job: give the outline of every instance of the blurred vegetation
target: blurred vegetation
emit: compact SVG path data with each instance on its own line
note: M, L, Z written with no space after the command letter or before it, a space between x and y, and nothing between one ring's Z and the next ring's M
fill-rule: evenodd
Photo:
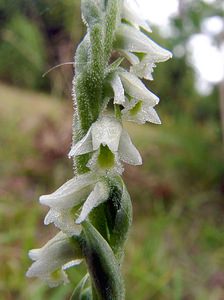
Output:
M141 127L131 123L125 124L132 135L132 139L143 155L144 164L140 167L127 166L125 173L125 180L132 196L134 208L134 224L127 244L123 270L127 286L127 300L224 300L224 218L224 161L221 134L218 87L214 86L212 93L206 96L200 95L195 88L196 75L192 66L189 62L189 52L186 43L193 33L200 32L203 19L215 15L222 16L221 1L215 1L212 5L201 1L189 2L172 20L172 29L176 34L167 39L161 36L158 29L154 28L153 38L162 45L172 50L182 47L181 53L168 62L158 66L154 73L155 81L149 83L150 89L161 97L162 101L157 108L163 122L163 126L155 126L151 124ZM1 163L0 204L0 258L2 262L0 274L0 300L38 300L46 299L55 300L68 299L72 291L71 284L51 290L38 280L25 279L25 273L30 263L27 254L28 250L43 245L55 232L53 226L43 226L43 219L48 209L40 206L37 200L39 195L51 192L72 176L72 163L66 158L71 144L72 104L70 94L73 71L71 66L66 66L53 70L43 79L42 74L51 67L73 59L75 49L82 36L79 1L45 0L30 1L26 0L10 1L0 0L0 159ZM71 279L78 282L83 271L81 267L69 271Z
M39 89L47 91L52 91L58 95L68 92L65 88L69 88L72 77L71 67L64 67L63 72L52 72L43 80L42 76L48 69L61 63L67 62L72 60L74 55L74 49L81 38L83 28L80 15L80 0L69 0L65 1L61 0L50 1L46 0L39 0L35 1L23 0L14 1L0 0L0 78L5 81L15 85L32 89Z

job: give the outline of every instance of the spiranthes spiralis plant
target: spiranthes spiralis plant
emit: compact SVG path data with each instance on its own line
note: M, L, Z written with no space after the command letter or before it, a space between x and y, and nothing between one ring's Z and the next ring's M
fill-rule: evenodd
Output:
M30 258L34 261L27 273L27 277L39 277L47 282L52 287L69 281L65 269L85 263L87 268L87 273L75 289L71 299L116 300L125 299L125 289L121 274L121 268L124 246L132 220L132 206L129 194L121 176L124 169L123 163L138 165L143 163L140 155L122 124L123 120L131 121L142 124L149 122L160 124L160 120L154 108L159 103L159 98L150 91L142 82L142 78L152 80L152 73L156 63L165 61L173 55L167 50L162 48L149 38L150 28L147 21L141 19L140 14L131 8L130 3L126 0L81 0L82 17L87 29L87 33L78 47L75 56L75 74L73 82L74 115L73 126L73 141L69 156L74 162L74 177L68 181L51 194L40 196L40 203L50 207L44 221L46 225L52 223L61 231L40 249L34 249L29 252ZM122 62L125 58L129 63L129 69L122 68ZM106 108L111 101L113 105L113 111ZM116 59L112 59L114 53L116 53Z

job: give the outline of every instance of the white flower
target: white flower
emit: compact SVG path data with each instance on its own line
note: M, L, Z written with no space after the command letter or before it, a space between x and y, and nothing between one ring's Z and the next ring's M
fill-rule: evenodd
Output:
M156 62L160 62L165 61L171 57L172 55L168 50L164 49L143 33L135 28L130 26L126 24L121 24L117 30L116 35L117 40L116 44L119 48L119 44L120 42L121 46L119 49L127 51L133 53L143 53L151 55L151 56L155 61Z
M159 98L155 95L148 89L146 87L138 77L133 74L128 72L124 70L123 70L118 73L113 74L112 78L110 81L111 86L114 92L114 104L119 104L125 106L125 94L132 98L140 99L146 101L149 105L153 106L159 103Z
M130 71L138 76L138 77L147 79L148 80L153 80L153 78L152 74L156 66L155 62L159 62L154 59L150 54L145 54L141 60L136 56L137 60L130 69ZM127 58L128 60L128 57ZM129 60L130 62L130 59Z
M129 22L138 29L141 27L146 30L146 31L151 32L151 29L147 21L143 19L142 20L141 13L137 5L136 4L134 8L134 4L133 1L124 0L122 11L122 18Z
M153 68L155 67L155 63L163 62L167 60L172 57L172 53L157 44L151 39L143 33L137 29L133 27L126 24L121 24L116 33L116 39L115 46L129 61L134 67L131 67L131 71L141 78L152 80L152 76Z
M97 206L108 199L109 193L109 188L106 182L103 178L99 178L96 174L89 172L89 173L81 175L70 180L64 184L52 194L40 196L40 200L41 204L48 205L50 209L44 220L44 224L47 225L50 223L54 223L56 227L60 228L63 232L70 236L79 234L81 229L78 224L85 220L89 213ZM81 209L79 216L77 215ZM83 201L84 203L82 207Z
M94 170L96 169L105 170L114 170L117 172L122 172L121 165L119 160L134 165L140 165L142 161L141 157L138 151L132 143L130 138L128 134L122 127L121 123L113 117L109 116L103 116L92 125L85 136L76 144L72 147L70 152L69 157L83 154L91 152L95 152L92 157L92 159L88 162L87 166Z
M122 111L123 118L129 121L131 121L135 122L139 124L143 124L146 122L150 122L156 124L161 124L161 121L154 108L145 101L142 100L132 99L129 101L127 98L125 107Z
M127 72L120 72L119 75L121 79L125 92L132 98L140 99L141 100L146 101L149 105L153 106L158 104L159 102L159 98L155 95L148 89L146 87L139 78L134 75L134 74Z
M123 118L129 121L133 121L142 124L148 121L157 124L162 124L154 108L153 107L159 102L159 98L146 88L139 78L133 74L125 71L121 71L113 76L113 82L111 82L112 88L114 91L114 103L122 105L124 108L122 111ZM124 96L126 93L127 97Z
M110 82L112 88L114 92L114 104L121 104L121 105L125 103L125 99L124 90L121 80L118 74L114 74L111 79Z
M66 234L59 232L56 236L47 242L42 248L38 249L33 249L29 251L29 256L34 262L28 270L26 274L27 277L38 277L42 279L48 283L50 287L54 287L62 283L68 283L69 281L67 276L64 270L75 265L80 264L81 260L80 250L75 248L74 244L70 242Z

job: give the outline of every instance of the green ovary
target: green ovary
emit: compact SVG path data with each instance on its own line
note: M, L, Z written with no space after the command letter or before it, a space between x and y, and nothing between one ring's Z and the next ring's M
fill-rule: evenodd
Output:
M101 168L106 169L112 168L113 167L115 163L115 159L114 155L108 147L107 145L103 146L102 143L100 147L100 152L98 158L98 162Z
M130 115L133 116L134 116L138 113L139 113L142 107L142 101L138 101L133 108L129 110Z
M135 52L135 54L141 61L145 56L146 54L142 52L137 52L139 53Z
M59 269L56 270L51 273L51 276L52 280L59 280L61 276L61 270Z

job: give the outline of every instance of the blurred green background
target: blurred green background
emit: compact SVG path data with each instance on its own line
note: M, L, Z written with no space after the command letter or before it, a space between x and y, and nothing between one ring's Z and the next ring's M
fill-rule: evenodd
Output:
M144 162L143 166L137 167L127 166L124 176L133 200L134 210L134 222L126 248L126 253L123 269L127 290L127 300L224 300L224 188L223 127L224 80L212 86L211 93L199 93L196 88L197 74L189 56L188 42L192 35L200 33L202 21L214 16L223 17L223 1L179 1L179 12L170 18L170 29L172 34L166 38L160 34L160 29L154 25L152 37L167 49L183 49L175 52L172 60L158 65L154 73L155 81L148 83L150 89L161 97L161 102L157 108L163 123L162 127L149 124L140 127L132 123L126 124L134 142L141 152ZM60 63L72 61L76 47L86 30L81 23L79 0L19 0L15 1L0 0L0 173L1 177L0 188L0 300L35 300L48 299L53 300L68 299L73 289L72 285L51 289L37 279L27 279L24 274L31 263L27 256L28 249L41 247L55 232L54 226L43 226L43 219L48 209L39 205L38 200L39 196L53 191L72 176L72 165L67 156L71 143L72 105L71 93L72 65L67 65L53 70L43 78L42 74L50 68ZM68 271L74 282L78 281L84 273L84 266ZM212 41L217 47L224 42L224 32L211 36Z

